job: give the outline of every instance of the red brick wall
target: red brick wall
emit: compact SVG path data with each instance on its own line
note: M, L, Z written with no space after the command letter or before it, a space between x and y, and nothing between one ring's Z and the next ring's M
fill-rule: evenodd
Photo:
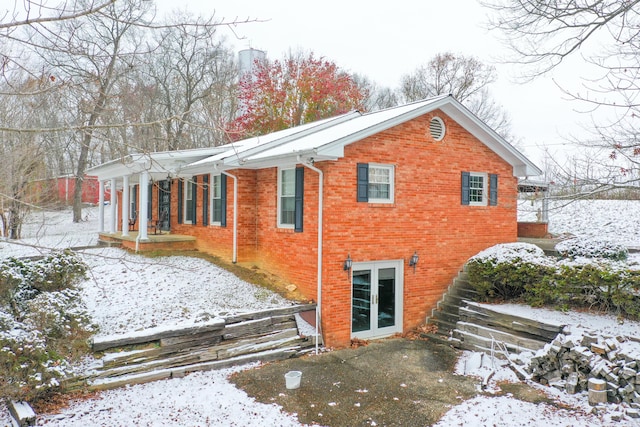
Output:
M304 183L303 232L297 232L289 228L277 228L277 168L258 170L257 179L257 250L256 257L261 267L283 277L298 286L301 292L311 299L316 300L317 268L318 250L317 246L318 192L318 173L306 167L304 173Z
M341 268L348 253L355 262L400 259L405 260L404 291L404 330L421 324L466 260L481 250L497 243L516 240L516 181L508 164L443 114L439 114L445 121L448 133L442 142L434 142L427 134L429 117L422 117L346 147L344 158L336 162L318 163L317 167L325 170L325 178L323 302L322 318L326 344L333 346L347 346L350 341L351 295L350 278ZM395 168L395 204L376 204L356 202L356 166L358 162L393 164ZM497 173L499 177L498 206L461 206L461 171ZM287 259L298 258L314 249L314 239L286 240ZM421 257L415 272L406 264L415 250ZM306 197L305 202L305 215L316 206L315 199ZM316 264L309 261L298 264L297 269ZM298 277L312 277L312 270L305 273L297 272Z
M447 127L446 137L437 143L428 134L429 114L345 147L345 157L337 161L315 163L316 167L324 171L324 221L322 318L325 343L330 346L345 346L350 344L351 294L350 276L341 268L348 253L355 262L404 259L404 330L409 329L422 323L466 260L481 250L498 243L515 241L517 237L516 207L517 183L510 166L445 115L439 112ZM316 299L317 256L318 174L305 167L304 232L277 228L277 168L255 171L245 170L230 171L239 177L239 212L238 229L239 261L250 261L296 284L309 299ZM198 225L177 225L177 212L172 211L172 233L196 235L198 248L230 259L233 224L233 180L228 178L227 227L202 226L202 192L198 193ZM356 165L361 162L395 165L395 203L378 205L356 201ZM499 176L498 206L461 206L461 171L493 173ZM406 264L415 250L421 257L415 271ZM175 183L172 188L172 210L177 206L177 190Z
M203 227L203 203L210 201L204 199L203 175L198 175L197 180L198 184L197 197L196 224L178 224L178 181L174 180L171 193L172 202L171 231L175 234L185 234L195 236L197 240L196 249L216 255L228 260L232 260L233 250L234 193L234 179L227 176L227 218L226 227L210 224ZM238 262L254 261L256 251L256 171L250 170L232 170L227 172L238 179L238 233L237 237L238 251ZM209 206L209 216L212 210Z

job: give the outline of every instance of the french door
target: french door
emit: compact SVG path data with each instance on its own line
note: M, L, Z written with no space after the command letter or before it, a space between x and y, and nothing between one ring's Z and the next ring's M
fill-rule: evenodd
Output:
M369 339L391 335L402 331L403 307L403 260L385 261L354 263L352 270L352 322L351 329L353 338Z

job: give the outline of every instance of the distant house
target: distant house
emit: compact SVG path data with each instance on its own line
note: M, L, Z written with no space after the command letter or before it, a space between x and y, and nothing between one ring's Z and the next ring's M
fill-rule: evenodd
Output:
M93 168L90 173L120 189L126 203L121 203L107 232L118 236L118 227L127 236L126 218L140 211L139 240L148 240L147 225L165 212L163 228L172 234L196 236L195 248L235 261L255 264L294 283L311 300L317 301L323 339L328 346L347 346L353 338L376 338L404 332L422 323L469 257L496 243L517 241L517 178L541 174L539 169L451 96L443 96L367 114L355 112L227 145L207 149L134 155Z

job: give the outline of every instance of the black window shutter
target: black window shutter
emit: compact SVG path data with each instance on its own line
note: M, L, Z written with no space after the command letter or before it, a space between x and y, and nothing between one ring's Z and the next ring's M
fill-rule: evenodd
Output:
M495 206L497 205L498 195L498 175L496 174L491 174L489 175L490 181L490 186L489 195L490 193L489 204L491 206Z
M152 204L153 184L149 184L148 189L148 201L147 208L148 220L152 220L153 215L152 210Z
M193 182L191 183L192 187L192 215L191 222L192 220L192 225L196 225L197 219L197 191L198 187L197 184L198 178L197 176L193 176Z
M221 203L221 213L220 224L223 228L227 226L227 175L221 174L220 179L220 187L221 195L220 193Z
M208 219L209 213L209 174L203 176L203 208L202 213L203 225L206 226L209 224L209 217Z
M462 202L461 200L462 205L469 205L470 203L470 172L462 172L462 196L461 194Z
M181 178L178 181L178 215L177 222L180 224L184 223L183 222L183 206L184 200L183 201L184 194L183 196L184 188L184 182Z
M295 171L295 197L294 220L294 232L303 232L303 207L304 185L304 167L297 167Z
M357 163L357 202L368 202L368 170L369 168L367 163Z

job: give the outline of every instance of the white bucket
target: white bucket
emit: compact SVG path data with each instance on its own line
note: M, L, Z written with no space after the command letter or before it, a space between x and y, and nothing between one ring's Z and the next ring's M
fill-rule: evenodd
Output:
M290 371L285 374L286 388L289 389L296 389L300 387L300 385L302 373L301 371Z

